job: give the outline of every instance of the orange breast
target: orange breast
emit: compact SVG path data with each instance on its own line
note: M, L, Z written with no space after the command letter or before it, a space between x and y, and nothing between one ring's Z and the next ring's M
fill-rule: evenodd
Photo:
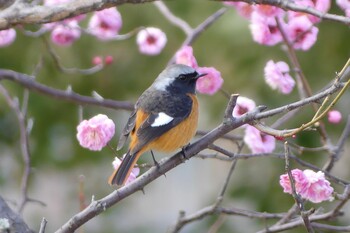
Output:
M196 132L198 121L198 101L195 95L189 94L192 100L192 111L188 117L179 124L158 138L151 142L148 149L153 149L165 152L171 152L188 144Z

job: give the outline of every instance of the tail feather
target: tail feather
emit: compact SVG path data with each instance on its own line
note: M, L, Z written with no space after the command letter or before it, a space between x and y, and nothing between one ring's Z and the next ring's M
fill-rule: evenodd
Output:
M128 151L121 163L119 167L113 173L109 178L108 183L111 185L116 185L121 186L119 185L124 185L138 159L141 154L140 152L132 154L130 154L130 151Z

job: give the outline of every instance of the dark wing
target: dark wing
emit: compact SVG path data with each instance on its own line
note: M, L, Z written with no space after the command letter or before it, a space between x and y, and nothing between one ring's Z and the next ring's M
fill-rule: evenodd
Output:
M124 128L119 139L118 146L117 145L117 150L120 150L124 145L131 131L134 129L135 125L136 114L136 110L134 110L131 114L129 118L127 123Z
M192 100L189 96L185 95L180 96L162 95L161 97L154 99L152 104L149 104L149 100L145 103L139 103L144 110L148 110L149 114L148 118L144 122L139 128L136 133L138 137L138 144L133 153L139 150L145 145L159 137L171 129L176 126L189 116L192 110ZM166 119L164 122L164 118Z

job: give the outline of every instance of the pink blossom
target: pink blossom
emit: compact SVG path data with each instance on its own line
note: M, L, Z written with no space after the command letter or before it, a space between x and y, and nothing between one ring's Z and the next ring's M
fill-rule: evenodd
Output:
M139 174L140 173L140 169L138 167L134 167L131 172L125 184L127 185L128 184L135 180L136 178ZM117 170L119 167L122 161L117 157L115 157L114 162L113 160L112 164L115 170Z
M259 4L255 5L254 6L254 10L259 14L264 17L283 17L284 13L284 12L281 8L269 5Z
M310 20L305 16L298 16L300 17L295 17L290 19L285 29L289 39L292 44L294 49L300 49L305 51L310 49L314 44L317 40L318 28L314 26Z
M54 28L51 33L51 40L56 44L62 46L67 46L71 45L74 41L80 38L81 32L80 28L77 22L78 21L71 21L66 25L60 24L54 27Z
M328 112L328 121L331 123L336 124L340 122L342 118L342 116L340 112L336 110L332 110Z
M204 73L208 74L198 79L196 84L196 88L199 93L212 95L218 91L221 87L223 83L223 80L221 76L221 73L213 67L200 67L196 70L203 75Z
M336 3L344 12L345 10L345 15L348 17L350 17L350 0L337 0Z
M318 203L327 200L333 200L332 193L333 193L333 189L330 185L329 181L325 179L324 173L321 171L315 172L311 170L305 169L307 170L302 171L298 169L294 169L290 172L292 172L293 179L295 183L295 187L296 191L301 197L310 201L314 203ZM288 174L284 174L280 176L280 184L283 188L285 193L289 193L292 194L292 190Z
M0 47L4 47L8 46L13 43L16 38L16 31L12 28L4 30L0 30Z
M140 31L137 35L137 42L139 49L140 52L147 55L157 55L162 51L166 44L167 40L166 34L164 32L157 28L152 27L148 27Z
M298 5L302 5L301 6L313 8L321 12L325 13L329 11L331 5L331 1L329 0L298 0L294 2ZM296 17L302 16L306 16L312 23L316 23L320 22L321 19L319 17L302 12L298 12L290 11L288 13L289 19Z
M294 169L291 171L297 193L301 193L300 192L304 185L303 184L308 181L306 181L306 178L302 170L298 169ZM280 184L283 188L283 191L286 193L292 194L292 187L289 178L288 174L284 174L280 176Z
M246 128L244 137L244 141L253 153L271 153L275 148L275 138L272 136L263 133L254 127L250 125L247 125Z
M117 9L115 7L111 8L110 8L99 11L96 11L90 19L88 26L88 31L99 39L102 40L109 40L114 38L118 33L122 26L122 19L120 14Z
M178 64L183 64L189 66L193 68L197 68L198 66L196 59L193 54L193 48L190 46L185 46L176 52L175 57L175 63Z
M248 112L253 110L256 106L255 102L254 101L250 99L245 97L239 96L237 99L236 105L234 109L233 110L233 114L232 112L233 117L239 117Z
M96 151L100 151L110 141L113 136L115 132L115 126L112 120L107 117L107 115L99 114L88 120L82 120L77 127L77 138L81 146L90 150Z
M280 30L278 28L277 23L275 18L268 17L264 17L257 13L258 12L253 12L251 18L251 24L249 25L253 38L254 41L260 44L272 46L277 44L283 40Z
M253 6L247 3L243 2L224 2L225 5L230 6L234 6L237 11L239 15L245 18L250 19L251 15L253 11Z
M295 85L295 81L294 80L289 74L289 67L286 63L282 61L275 63L271 60L269 61L268 61L264 69L265 76L265 80L270 87L275 90L276 89L282 93L285 94L289 94L293 89Z

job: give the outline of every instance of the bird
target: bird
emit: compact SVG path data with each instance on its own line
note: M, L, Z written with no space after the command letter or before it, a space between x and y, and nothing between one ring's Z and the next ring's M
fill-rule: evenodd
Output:
M153 82L149 88L144 91L138 99L130 116L122 132L118 143L117 150L121 150L130 135L130 140L128 149L120 165L107 180L110 185L124 186L130 174L132 169L141 155L150 150L153 156L153 150L164 152L172 152L180 148L184 149L196 133L198 121L198 101L196 95L196 83L199 78L208 74L199 74L195 69L189 66L181 64L173 64L164 69Z

